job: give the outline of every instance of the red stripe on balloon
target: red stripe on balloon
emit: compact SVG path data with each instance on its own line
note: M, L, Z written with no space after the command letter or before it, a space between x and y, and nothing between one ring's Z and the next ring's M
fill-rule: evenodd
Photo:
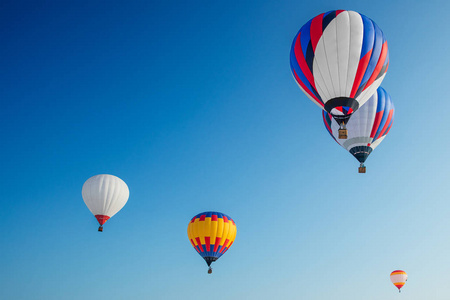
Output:
M380 133L379 137L383 137L381 136L385 135L385 131L386 131L391 121L391 119L393 115L393 110L390 110L389 113L387 120L381 132Z
M393 126L389 126L385 134L386 135L387 135L392 127ZM392 119L391 122L393 121Z
M214 250L212 251L216 252L218 249L221 239L220 237L216 237L215 245L214 246Z
M196 239L198 245L200 250L202 251L200 252L203 252L203 248L199 237L194 238Z
M313 18L311 23L310 30L311 43L314 53L319 40L323 33L322 26L324 13L323 13Z
M226 239L222 248L219 252L220 253L222 253L225 249L229 241L230 240Z
M355 77L352 89L350 96L353 99L355 95L361 82L368 65L371 57L372 52L372 48L362 59L361 57L358 67Z
M294 53L298 64L302 72L312 87L316 90L314 79L313 75L306 62L304 54L301 45L301 41L300 37L301 35L301 31L297 36L294 47ZM302 82L299 78L300 77L296 76L296 79L307 92L309 90ZM316 98L315 96L312 97ZM295 69L294 72L295 74Z
M375 138L374 137L377 131L383 116L383 112L385 111L379 111L381 112L377 112L375 117L374 122L370 136L371 138Z
M206 251L210 251L210 237L205 237L205 239Z

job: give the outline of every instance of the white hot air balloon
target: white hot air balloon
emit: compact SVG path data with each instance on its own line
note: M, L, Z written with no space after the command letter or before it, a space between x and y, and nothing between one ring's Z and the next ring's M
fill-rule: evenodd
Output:
M121 210L128 200L129 196L129 189L125 182L116 176L105 174L99 174L101 175L96 175L88 179L84 184L82 188L82 196L85 203L91 212L97 219L100 225L98 231L103 231L102 225L119 211Z
M334 140L353 155L360 163L359 173L365 173L366 169L364 163L373 150L381 143L388 133L392 126L394 118L394 105L388 93L380 86L370 99L360 108L354 113L346 127L350 129L348 139L344 140L338 138L339 124L332 118L331 114L323 111L323 119L325 127Z

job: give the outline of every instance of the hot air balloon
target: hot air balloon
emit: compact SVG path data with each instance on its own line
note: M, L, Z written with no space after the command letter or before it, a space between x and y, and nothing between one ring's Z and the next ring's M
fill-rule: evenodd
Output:
M235 240L237 229L234 221L228 216L222 213L209 211L198 214L191 219L187 229L188 237L192 245L195 249L204 259L209 267L208 272L210 275L212 272L211 263L215 261L223 255L231 246Z
M406 282L408 277L406 273L407 272L405 272L401 270L394 270L390 275L391 282L398 288L399 292L401 292L401 290L400 290L404 285Z
M366 168L363 164L372 151L378 146L388 133L392 125L394 118L394 105L388 93L383 88L379 87L374 95L361 107L354 114L347 124L349 131L349 135L347 140L342 140L338 139L338 135L339 125L333 119L330 114L324 111L322 113L325 126L329 133L343 148L347 150L360 162L359 173L366 173Z
M336 10L321 14L312 19L303 26L293 40L290 55L290 64L293 77L307 97L324 110L332 115L340 126L339 139L346 139L347 133L346 125L351 115L369 99L379 86L384 78L389 64L389 58L387 41L381 29L369 18L354 11Z
M129 197L129 189L123 180L113 175L101 174L102 175L97 175L90 178L85 182L82 188L82 196L85 203L91 212L97 219L100 225L98 231L103 232L103 224L124 207Z

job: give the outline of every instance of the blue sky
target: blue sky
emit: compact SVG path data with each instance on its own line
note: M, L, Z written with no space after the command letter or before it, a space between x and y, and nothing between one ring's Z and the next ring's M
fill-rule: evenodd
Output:
M403 268L410 276L400 296L405 299L450 299L450 287L446 281L450 270L449 246L448 153L449 144L446 117L450 107L446 94L449 78L447 14L450 4L444 1L166 1L162 3L146 1L3 1L0 5L0 116L1 159L0 186L0 299L196 299L213 296L217 299L397 299L399 295L389 279L389 272ZM317 14L334 9L356 10L375 20L387 36L391 62L383 86L396 104L395 122L388 136L366 161L367 174L357 174L358 162L330 138L322 123L320 110L302 93L290 74L289 53L292 39L302 25ZM206 264L190 245L185 231L191 217L207 209L225 212L237 222L237 238L232 248L215 264L212 276L206 274ZM114 174L129 184L130 198L124 209L106 223L104 233L97 233L97 223L81 199L81 186L87 178L100 173Z

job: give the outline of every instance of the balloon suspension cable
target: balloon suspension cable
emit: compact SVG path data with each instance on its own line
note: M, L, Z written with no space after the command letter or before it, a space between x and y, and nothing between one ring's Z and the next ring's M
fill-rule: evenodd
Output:
M208 272L208 274L211 274L212 273L212 269L213 268L209 267Z
M103 232L103 228L101 224L98 229L99 232Z

